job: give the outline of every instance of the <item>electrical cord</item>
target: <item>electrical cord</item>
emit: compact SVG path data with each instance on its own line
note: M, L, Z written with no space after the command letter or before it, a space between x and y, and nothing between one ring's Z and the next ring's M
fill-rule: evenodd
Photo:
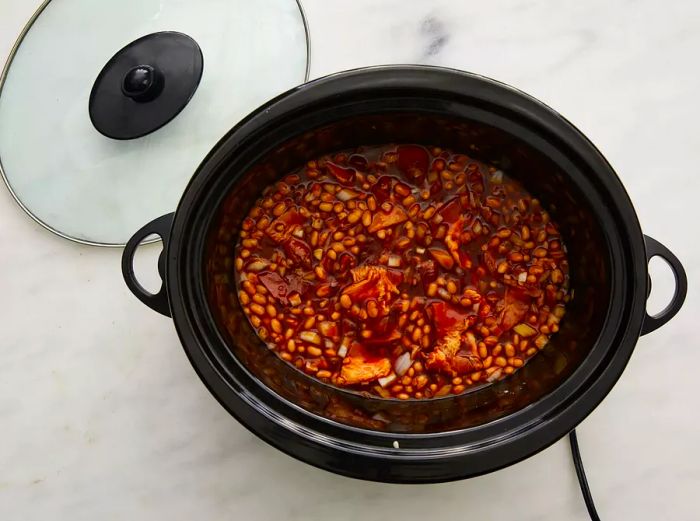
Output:
M593 498L589 487L580 453L576 432L575 429L569 433L569 438L573 462L576 472L583 498L591 520L594 521L600 521L600 518L596 510Z

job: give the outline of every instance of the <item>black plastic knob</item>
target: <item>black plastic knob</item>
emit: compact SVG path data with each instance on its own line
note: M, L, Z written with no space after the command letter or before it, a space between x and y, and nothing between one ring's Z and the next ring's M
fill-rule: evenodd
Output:
M162 127L174 118L188 103L197 89L203 72L203 56L198 44L190 37L181 33L165 31L146 35L130 43L117 52L105 65L95 80L89 99L89 115L94 128L108 138L124 140L142 137Z
M122 84L122 91L124 95L138 102L146 102L155 99L162 90L164 79L162 74L153 67L149 65L139 65L130 69L124 77Z

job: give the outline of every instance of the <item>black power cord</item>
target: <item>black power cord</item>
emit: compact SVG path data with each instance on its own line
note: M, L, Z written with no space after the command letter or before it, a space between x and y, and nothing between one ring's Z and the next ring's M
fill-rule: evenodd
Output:
M596 510L593 498L589 487L580 453L576 432L574 429L569 435L570 446L574 465L581 490L587 510L592 521L600 521L600 518Z

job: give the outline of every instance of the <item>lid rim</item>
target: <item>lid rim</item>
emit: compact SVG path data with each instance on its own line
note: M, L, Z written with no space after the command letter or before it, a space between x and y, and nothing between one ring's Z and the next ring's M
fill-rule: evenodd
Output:
M2 157L0 154L0 175L12 198L23 212L33 221L46 230L57 236L75 243L90 246L112 248L124 248L127 241L117 243L97 241L71 236L55 228L37 216L22 202L10 183L2 164ZM34 24L52 0L43 0L23 27L11 48L9 53L0 71L0 97L2 94L3 88L13 61L22 43ZM310 70L310 31L307 17L300 0L295 1L301 17L305 35L306 51L306 61L304 75L304 83L309 82ZM159 242L160 238L156 238L143 241L143 245Z

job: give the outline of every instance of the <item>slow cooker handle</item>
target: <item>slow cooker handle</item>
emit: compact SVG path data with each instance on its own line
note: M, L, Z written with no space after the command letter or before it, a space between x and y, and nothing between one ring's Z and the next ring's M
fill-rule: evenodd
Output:
M687 292L687 278L686 273L682 265L676 256L667 248L656 240L650 237L645 235L645 243L646 247L647 263L655 256L661 257L670 267L673 273L675 280L675 291L671 301L665 309L653 316L646 313L642 327L641 335L644 335L657 329L673 318L681 308L685 299Z
M170 213L162 216L148 223L133 235L126 245L122 257L122 273L127 286L137 298L152 309L166 316L171 317L165 280L165 257L167 253L168 241L174 213ZM159 235L163 242L163 249L158 260L158 271L162 281L159 291L155 294L150 293L139 283L135 275L133 264L135 252L138 247L145 238L153 234Z

